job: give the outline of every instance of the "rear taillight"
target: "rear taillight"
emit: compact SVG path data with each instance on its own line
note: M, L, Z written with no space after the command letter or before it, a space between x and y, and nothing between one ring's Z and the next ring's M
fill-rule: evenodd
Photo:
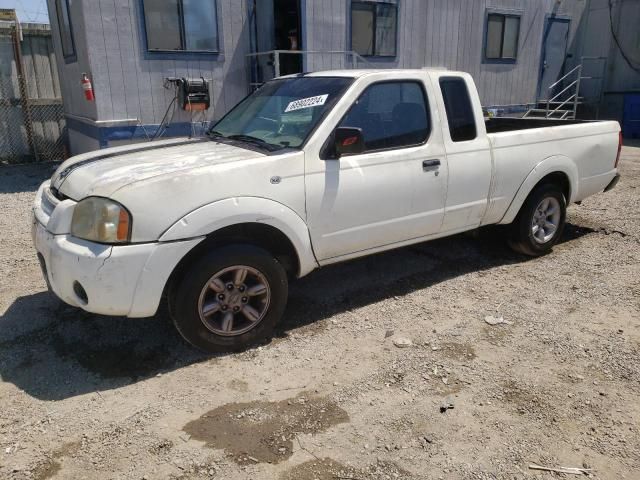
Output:
M622 146L623 139L622 132L619 132L619 142L618 146L617 155L614 166L614 168L617 168L620 159Z

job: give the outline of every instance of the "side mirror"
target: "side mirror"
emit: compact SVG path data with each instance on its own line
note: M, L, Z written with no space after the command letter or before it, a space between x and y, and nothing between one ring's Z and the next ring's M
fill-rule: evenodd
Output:
M335 150L338 159L339 158L344 155L351 155L361 153L365 150L363 134L362 133L362 129L349 127L338 127L335 131L334 137L335 143Z

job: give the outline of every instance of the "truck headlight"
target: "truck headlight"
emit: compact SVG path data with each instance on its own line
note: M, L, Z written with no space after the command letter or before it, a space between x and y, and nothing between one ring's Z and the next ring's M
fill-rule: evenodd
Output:
M73 214L71 226L71 234L76 237L95 242L111 244L129 242L131 231L131 216L124 206L110 199L99 197L89 197L80 201L75 207Z

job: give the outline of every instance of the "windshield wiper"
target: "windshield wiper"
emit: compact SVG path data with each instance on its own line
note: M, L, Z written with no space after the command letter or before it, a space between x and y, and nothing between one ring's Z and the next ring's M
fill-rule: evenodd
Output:
M266 144L267 142L262 139L248 135L240 134L233 134L235 135L230 135L226 138L229 138L235 140L245 141L253 143Z
M234 140L242 141L253 144L259 147L264 148L270 151L274 151L285 147L269 143L262 139L248 135L240 134L235 134L233 135L229 135L227 138Z

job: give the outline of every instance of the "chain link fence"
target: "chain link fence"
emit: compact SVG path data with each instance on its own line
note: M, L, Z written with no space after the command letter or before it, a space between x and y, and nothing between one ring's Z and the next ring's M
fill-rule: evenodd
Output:
M65 156L67 141L63 107L51 37L51 32L48 25L26 24L20 29L12 22L0 22L0 164L8 164L62 160Z

